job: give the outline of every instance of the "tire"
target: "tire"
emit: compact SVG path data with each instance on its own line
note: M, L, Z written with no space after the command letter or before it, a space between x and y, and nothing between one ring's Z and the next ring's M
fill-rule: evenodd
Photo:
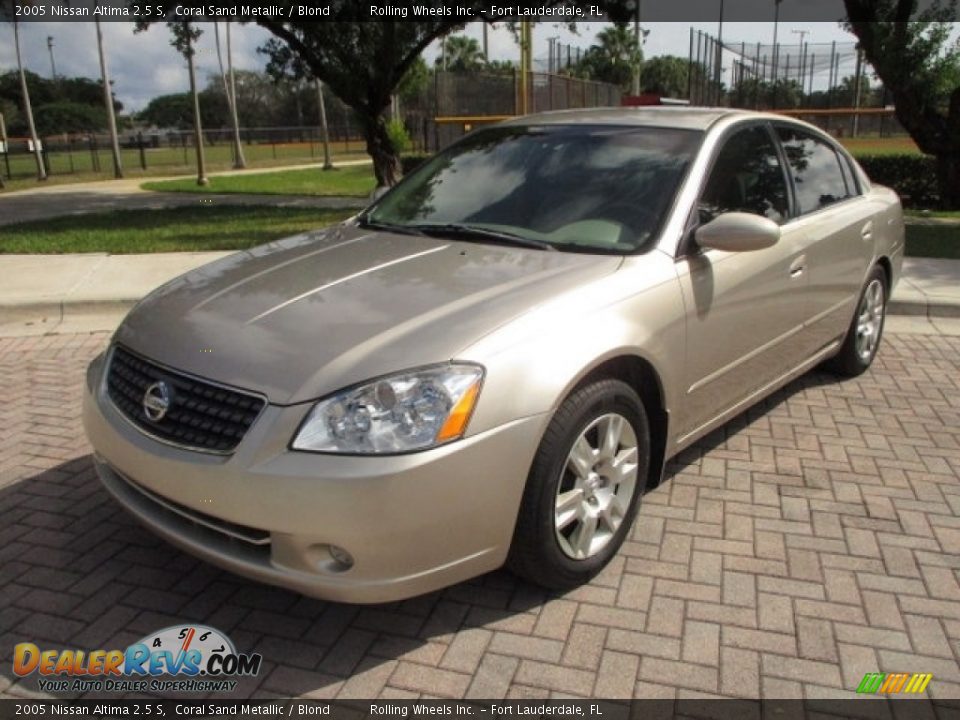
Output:
M847 377L855 377L866 371L872 363L880 344L884 325L887 300L887 278L884 269L879 265L874 267L867 279L859 297L856 309L843 344L837 354L826 365L827 369L839 375Z
M647 417L642 401L630 386L618 380L606 379L586 385L573 392L561 405L548 426L534 459L524 492L507 566L519 576L550 589L566 589L585 583L602 570L621 546L633 523L646 482L650 460L650 435ZM560 492L566 501L561 511Z

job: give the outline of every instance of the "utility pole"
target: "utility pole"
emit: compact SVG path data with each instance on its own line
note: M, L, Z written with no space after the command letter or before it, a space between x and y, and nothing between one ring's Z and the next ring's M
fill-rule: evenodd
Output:
M122 178L123 174L119 144L111 87L111 83L105 57L101 26L98 18L95 22L99 59L104 95L104 100L111 140L112 157L114 168L115 178Z
M57 79L57 75L54 54L54 36L47 36L47 44L48 50L50 57L52 77L53 81Z
M482 34L483 50L484 60L489 63L488 48L488 24L484 19L482 26Z
M47 175L39 139L36 130L25 72L22 61L19 33L19 25L15 16L12 21L13 25L15 44L15 52L19 71L22 99L34 155L37 166L37 174L39 182L47 180Z

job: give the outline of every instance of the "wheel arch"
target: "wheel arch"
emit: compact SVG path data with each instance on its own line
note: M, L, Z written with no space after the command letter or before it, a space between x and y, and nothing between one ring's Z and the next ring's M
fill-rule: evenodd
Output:
M598 360L596 364L588 368L562 395L558 400L558 405L568 396L584 385L604 379L618 379L630 385L640 397L644 405L650 429L651 454L646 489L652 489L662 481L666 457L666 452L669 424L669 413L661 377L652 363L645 358L635 354L624 353Z

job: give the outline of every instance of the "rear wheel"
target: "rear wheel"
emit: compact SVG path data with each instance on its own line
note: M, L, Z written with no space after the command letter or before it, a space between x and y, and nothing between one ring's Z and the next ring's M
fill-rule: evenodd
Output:
M635 517L647 475L650 459L649 426L642 402L630 385L617 380L603 380L578 389L563 402L548 427L534 460L525 490L508 564L515 573L548 588L564 589L587 582L606 565L620 547Z
M831 371L844 376L853 377L861 374L869 368L879 347L885 320L887 278L884 269L879 266L875 266L868 278L862 291L856 311L844 342L838 354L828 362L827 366Z

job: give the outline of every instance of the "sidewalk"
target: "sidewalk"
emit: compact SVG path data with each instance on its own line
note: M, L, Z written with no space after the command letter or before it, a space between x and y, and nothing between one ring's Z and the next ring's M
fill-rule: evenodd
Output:
M0 332L57 332L112 329L133 304L157 286L189 270L229 254L229 252L196 252L131 255L84 254L70 255L0 255L0 277L5 278L0 288ZM932 318L960 318L960 260L908 258L904 261L903 274L889 304L889 313L895 315Z

